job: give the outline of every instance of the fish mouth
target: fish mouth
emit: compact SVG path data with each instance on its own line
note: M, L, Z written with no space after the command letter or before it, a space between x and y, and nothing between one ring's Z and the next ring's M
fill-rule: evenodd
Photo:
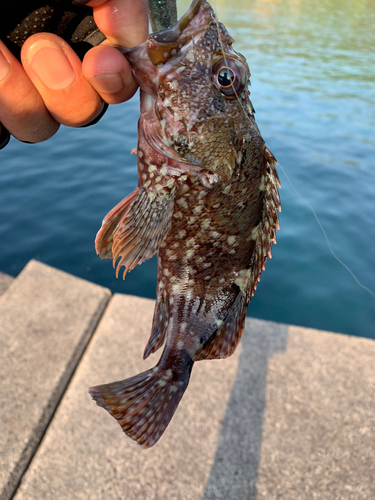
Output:
M206 0L193 0L190 6L183 16L171 27L156 33L150 34L145 42L135 47L131 48L116 46L116 48L130 60L134 59L135 64L140 55L144 55L144 49L145 47L149 60L156 66L166 63L170 57L184 45L195 35L204 30L212 19L211 14L212 10ZM203 4L206 4L207 9L201 9ZM194 24L191 28L187 30L189 24ZM197 15L201 12L201 15Z

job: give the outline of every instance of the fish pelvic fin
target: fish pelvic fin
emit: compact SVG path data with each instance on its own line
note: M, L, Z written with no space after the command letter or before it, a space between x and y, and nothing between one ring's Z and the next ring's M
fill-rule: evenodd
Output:
M125 266L123 277L137 265L142 263L152 257L159 247L170 228L173 211L175 188L165 188L157 192L143 186L134 191L114 208L105 218L96 238L96 250L101 258L112 258L114 267L118 258L120 258L117 264L116 271L117 277L121 266Z
M163 292L163 290L160 286L160 282L158 279L158 284L157 297L153 319L151 335L147 344L143 355L143 359L146 359L150 355L155 352L164 344L166 337L169 316L168 315L168 310Z
M194 358L195 361L210 359L219 359L231 356L234 352L242 336L244 328L247 309L247 304L246 295L240 291L237 296L232 306L229 310L224 320L217 320L218 327L209 338Z
M89 393L98 405L107 410L118 422L126 434L143 448L150 448L158 441L164 432L173 416L188 384L193 363L191 362L184 369L180 368L178 372L174 372L170 369L163 369L158 366L125 380L89 388Z

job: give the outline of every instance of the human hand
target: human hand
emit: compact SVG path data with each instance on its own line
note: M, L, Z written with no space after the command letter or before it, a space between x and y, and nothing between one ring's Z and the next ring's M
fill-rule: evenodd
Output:
M38 33L28 38L22 46L21 57L22 65L0 40L0 121L17 140L34 143L43 141L54 135L61 124L74 127L78 127L89 123L100 114L105 103L113 104L122 102L132 97L137 88L128 63L124 56L111 45L115 44L131 47L143 42L147 38L148 28L147 10L145 1L123 0L93 0L88 2L77 0L73 3L80 3L93 7L95 23L107 38L103 43L89 50L83 59L82 63L74 51L62 38L50 33Z

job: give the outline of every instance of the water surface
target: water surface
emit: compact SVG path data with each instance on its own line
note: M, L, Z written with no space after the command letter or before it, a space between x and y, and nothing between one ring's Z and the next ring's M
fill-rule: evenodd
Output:
M329 237L333 250L353 271L364 285L375 291L375 168L375 55L375 2L368 0L316 0L238 0L234 2L215 0L214 5L223 21L236 40L236 48L247 57L252 73L252 98L259 127L268 145L304 200L314 208ZM32 257L116 291L155 298L156 262L153 258L130 273L124 282L116 280L110 261L101 261L95 254L93 242L104 215L137 185L136 159L129 151L136 146L136 123L138 116L138 96L129 102L111 108L99 124L87 129L61 129L55 137L43 144L30 146L13 141L0 154L0 270L15 276ZM278 240L249 309L249 315L271 320L375 338L375 299L358 287L347 271L330 254L323 235L313 215L288 183L280 168L282 210Z

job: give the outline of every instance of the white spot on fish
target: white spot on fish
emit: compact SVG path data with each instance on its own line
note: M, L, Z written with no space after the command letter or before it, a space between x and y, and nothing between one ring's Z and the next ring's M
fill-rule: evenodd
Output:
M211 219L209 218L205 219L203 219L201 223L201 228L204 229L208 229L210 227L211 223Z
M239 286L240 290L244 293L246 292L250 281L250 277L251 273L249 269L243 269L237 274L239 274L234 283Z
M233 245L236 239L236 237L234 236L229 236L227 239L227 241L229 245Z
M179 198L176 202L178 205L185 209L188 209L188 205L185 199L185 198L180 197L182 198Z

